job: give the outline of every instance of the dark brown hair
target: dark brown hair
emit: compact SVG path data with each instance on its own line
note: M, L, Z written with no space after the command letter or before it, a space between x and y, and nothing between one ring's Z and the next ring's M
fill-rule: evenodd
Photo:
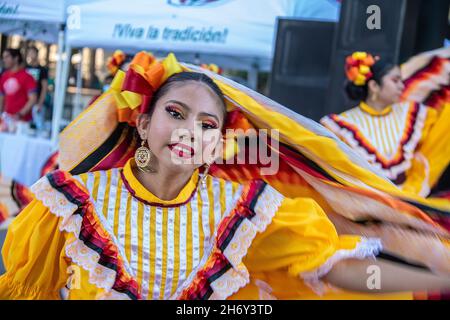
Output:
M20 49L8 48L4 51L7 52L11 55L13 59L17 58L19 64L22 64L23 62L23 57L21 52Z
M367 98L369 93L368 82L373 79L378 85L382 86L382 81L384 76L392 70L396 65L385 59L380 59L371 67L371 71L373 75L371 79L364 84L366 85L359 86L355 85L352 81L347 81L345 88L345 91L349 99L359 101L365 101Z

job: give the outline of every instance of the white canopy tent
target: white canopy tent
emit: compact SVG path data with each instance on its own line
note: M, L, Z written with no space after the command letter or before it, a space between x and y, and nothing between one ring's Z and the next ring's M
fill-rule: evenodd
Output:
M67 40L72 47L93 47L110 49L125 48L129 51L149 50L155 52L175 51L179 57L186 55L189 59L197 54L208 57L210 61L225 67L246 67L256 64L259 69L269 70L272 54L277 16L292 16L295 1L291 0L208 0L196 1L166 0L135 0L131 1L111 0L102 0L81 5L69 17Z
M289 17L316 18L328 20L335 20L339 13L339 1L335 0L198 0L95 0L67 7L67 19L66 52L70 52L72 48L90 47L114 50L121 49L129 53L145 50L151 51L157 55L163 55L173 51L181 61L196 63L200 62L215 63L224 68L247 70L249 75L248 81L250 87L256 88L258 71L270 71L276 32L277 17ZM55 107L52 139L57 139L57 132L63 111L64 93L57 100ZM61 78L67 80L70 59L66 58L61 71ZM65 93L67 81L62 81L59 91Z
M60 26L65 23L65 0L46 1L26 0L7 0L0 4L0 33L9 34L20 35L28 39L38 40L50 43L58 43L59 37Z
M65 12L66 0L45 1L25 0L8 0L1 5L0 10L0 33L15 35L20 35L29 39L38 40L50 43L58 43L58 50L55 85L54 105L57 104L58 98L61 94L60 90L62 87L61 69L65 40L65 21L66 17ZM57 123L56 116L54 113L52 131L57 130Z
M176 52L178 56L186 55L189 59L196 54L206 56L222 66L231 67L255 65L261 70L270 70L277 18L286 17L315 18L325 20L337 20L340 4L338 0L168 0L98 0L74 7L68 17L68 27L67 42L73 47L91 47L132 51L147 50L157 52Z
M277 16L292 16L296 0L271 0L262 2L258 0L192 0L188 1L176 0L133 0L125 2L118 0L96 0L67 6L66 52L71 52L72 48L90 47L114 50L121 49L129 53L145 50L151 51L156 55L163 55L173 51L180 60L194 63L201 62L215 63L221 66L248 71L250 86L256 87L258 70L269 70L271 65L272 49L274 41ZM54 113L55 117L51 139L56 140L63 110L64 94L57 97ZM67 80L70 61L68 56L61 70L61 78ZM67 81L62 81L58 92L66 92Z

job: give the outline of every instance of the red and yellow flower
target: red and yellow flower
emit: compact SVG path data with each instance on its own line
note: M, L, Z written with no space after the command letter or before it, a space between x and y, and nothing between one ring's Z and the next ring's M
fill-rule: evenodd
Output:
M115 75L120 68L123 64L125 62L126 56L124 52L120 50L116 50L111 57L108 58L107 63L107 68L111 75Z
M375 64L375 60L373 56L365 52L355 52L346 58L346 64L345 69L347 78L357 86L362 86L366 84L368 80L372 78L373 74L370 68Z

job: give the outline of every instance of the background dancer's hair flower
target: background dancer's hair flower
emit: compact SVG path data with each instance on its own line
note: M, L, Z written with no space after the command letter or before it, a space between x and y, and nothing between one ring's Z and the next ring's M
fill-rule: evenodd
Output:
M357 86L363 86L372 78L373 74L371 68L374 64L376 60L372 55L365 52L355 52L346 58L346 62L345 69L347 78Z
M121 68L125 61L126 60L126 56L124 52L120 50L116 50L111 57L108 58L107 63L107 68L111 75L115 75L117 71Z

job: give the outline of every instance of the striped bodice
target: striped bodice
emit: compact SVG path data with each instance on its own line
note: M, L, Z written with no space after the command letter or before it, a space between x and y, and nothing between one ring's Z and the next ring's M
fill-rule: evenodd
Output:
M409 169L411 165L411 161L424 134L425 124L427 117L427 107L413 102L405 102L392 105L385 112L377 113L364 104L349 110L338 115L332 114L321 119L321 123L336 134L340 138L354 149L363 157L381 171L390 179L397 183L401 183L404 178L405 171Z
M196 188L192 191L192 195L185 204L157 205L153 203L149 203L139 197L139 190L132 190L126 176L120 168L83 174L75 178L88 188L95 206L97 214L101 216L106 229L115 236L121 252L126 259L132 274L138 281L142 290L142 298L147 299L168 299L185 280L200 262L212 244L216 227L223 217L233 208L241 193L242 189L240 185L219 179L208 177L207 182L207 188Z
M405 128L409 109L407 104L394 105L391 112L383 116L374 116L364 111L360 108L354 108L339 115L343 118L343 119L357 127L368 141L372 145L376 148L381 155L388 159L394 156L400 145L401 138Z

